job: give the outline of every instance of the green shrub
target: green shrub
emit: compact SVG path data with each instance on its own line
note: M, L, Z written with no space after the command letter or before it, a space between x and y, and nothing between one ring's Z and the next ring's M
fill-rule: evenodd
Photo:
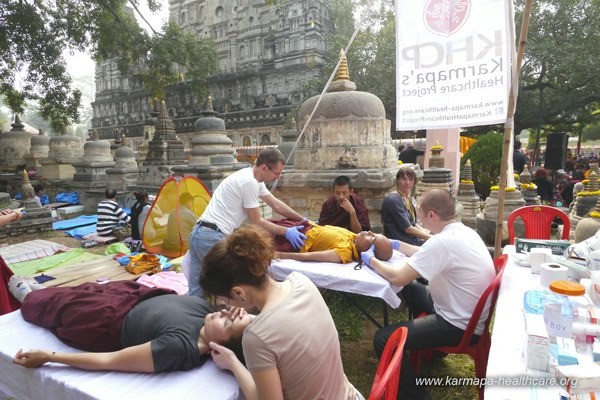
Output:
M463 168L467 160L471 160L472 170L472 174L476 192L484 199L489 196L491 186L496 184L500 173L500 169L502 153L503 135L497 132L490 132L480 137L477 142L472 145L463 156L461 160L461 168Z

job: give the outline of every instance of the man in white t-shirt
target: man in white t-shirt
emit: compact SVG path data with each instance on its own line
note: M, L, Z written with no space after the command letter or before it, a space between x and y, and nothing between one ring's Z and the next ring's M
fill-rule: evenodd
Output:
M203 258L214 245L241 225L246 218L249 222L260 226L272 234L284 236L297 250L303 246L307 236L298 231L304 226L298 226L287 228L276 225L261 216L259 208L259 200L263 201L277 213L292 220L303 221L303 217L283 202L272 195L268 190L264 182L274 181L282 174L285 164L285 158L279 150L273 148L264 150L260 153L254 166L242 169L225 178L216 188L208 205L190 235L190 268L188 278L189 294L203 297L199 282Z
M408 260L398 268L375 258L371 251L360 253L364 262L393 284L404 287L401 294L408 307L411 320L382 328L375 335L374 344L377 355L381 356L386 343L393 332L400 326L408 326L408 335L404 350L424 349L442 346L454 346L459 343L479 299L495 276L493 261L483 241L477 233L454 219L455 208L453 199L449 191L439 189L432 189L421 196L417 212L422 225L434 235L420 247L414 246L398 241L392 241L396 249L409 256ZM406 352L403 357L398 399L430 399L424 386L415 384L416 374L409 361ZM482 313L482 318L476 328L475 335L483 334L484 322L488 314L489 303ZM430 282L428 286L414 280L422 276ZM416 318L423 313L429 314L424 317Z

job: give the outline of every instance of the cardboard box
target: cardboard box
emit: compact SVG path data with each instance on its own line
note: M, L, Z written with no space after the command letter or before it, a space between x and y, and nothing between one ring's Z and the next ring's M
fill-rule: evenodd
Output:
M527 339L525 356L526 360L526 368L548 373L549 349L549 338L543 317L543 315L525 313L526 335Z
M531 239L515 238L515 247L517 253L525 253L529 252L533 248L550 248L553 255L564 255L566 249L570 246L570 242L567 240L549 240Z
M562 381L567 382L567 387L565 388L569 394L588 393L597 391L600 386L600 365L590 362L591 363L577 365L559 366L556 368L557 372L557 378Z

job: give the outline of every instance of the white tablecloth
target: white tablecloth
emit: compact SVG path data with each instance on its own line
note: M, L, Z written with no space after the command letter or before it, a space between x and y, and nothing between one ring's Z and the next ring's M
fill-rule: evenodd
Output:
M0 317L0 393L22 400L29 399L59 400L114 399L138 400L157 399L172 399L235 400L242 397L236 379L229 373L219 370L210 359L203 366L190 371L153 374L120 372L86 371L58 364L49 364L37 369L27 369L11 362L18 349L44 348L56 351L77 351L59 341L50 331L24 321L19 310Z
M274 260L271 264L270 271L275 279L282 280L290 273L296 271L305 275L318 287L379 298L383 300L393 308L399 307L401 301L397 294L402 287L392 285L369 267L364 266L359 270L354 269L356 262L345 264L321 262L307 262L285 259L287 260ZM395 250L390 263L398 266L406 260L406 256Z
M507 379L502 382L500 378L522 378L521 382L527 382L524 377L527 377L525 355L526 338L525 323L523 312L523 300L525 291L533 289L541 289L538 274L532 274L529 267L520 266L512 255L515 251L514 246L506 246L504 253L509 254L509 261L505 270L502 280L493 323L492 340L486 376L495 380L498 384L486 385L485 392L485 400L491 400L548 399L553 400L559 400L558 387L534 385L514 386L506 384ZM510 382L519 382L514 380Z

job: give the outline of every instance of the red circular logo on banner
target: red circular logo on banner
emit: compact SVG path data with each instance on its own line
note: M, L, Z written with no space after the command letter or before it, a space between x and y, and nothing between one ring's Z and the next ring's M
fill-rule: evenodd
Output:
M439 35L450 36L459 30L463 25L467 19L471 8L471 0L428 0L425 6L424 15L424 22L428 29L434 33Z

